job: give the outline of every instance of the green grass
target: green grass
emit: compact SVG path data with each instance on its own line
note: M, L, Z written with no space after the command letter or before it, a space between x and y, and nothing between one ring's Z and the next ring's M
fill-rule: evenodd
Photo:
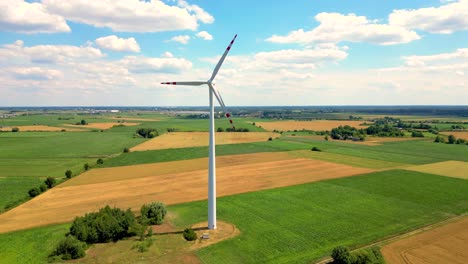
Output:
M401 233L463 213L468 211L468 181L465 180L400 170L394 170L353 177L288 187L219 198L218 203L218 219L233 223L242 231L241 235L237 237L197 251L203 263L301 263L310 262L330 254L333 247L340 245L355 247L367 244L380 239ZM183 228L197 222L205 221L207 202L203 201L173 206L168 209L178 215L177 227Z
M0 177L0 212L4 211L6 207L11 207L29 199L28 190L34 187L39 187L43 181L41 179L34 177Z
M435 144L436 143L420 140L413 140L397 142L387 142L381 145L375 146L370 146L345 143L334 141L328 141L302 138L286 137L281 140L296 142L303 142L319 148L324 151L339 154L358 157L408 164L424 164L451 160L468 161L468 148L463 145Z
M53 250L57 244L64 236L68 232L69 224L63 224L61 225L56 225L15 232L0 234L0 263L10 264L17 263L47 263L47 259L49 255Z
M150 163L171 161L192 159L199 158L203 158L208 156L208 147L192 147L188 148L172 149L146 151L137 151L128 153L124 153L108 160L104 163L103 167L110 167L130 165ZM260 142L239 144L216 145L216 155L220 156L229 155L244 154L262 152L276 152L293 150L308 149L309 146L300 142L288 142L277 140Z
M30 177L44 177L48 176L57 177L63 177L66 170L70 169L76 175L83 171L83 166L86 162L91 165L95 164L97 158L0 158L0 177L9 177L13 176Z

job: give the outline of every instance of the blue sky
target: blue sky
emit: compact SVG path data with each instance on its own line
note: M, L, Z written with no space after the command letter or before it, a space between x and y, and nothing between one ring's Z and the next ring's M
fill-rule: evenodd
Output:
M82 0L44 0L38 1L6 0L0 2L0 106L83 105L142 105L146 106L207 105L207 87L169 87L159 84L165 81L207 80L215 64L236 32L239 36L215 81L227 105L331 105L466 104L468 99L468 1L435 0L431 1L332 1L328 0L254 1L169 0L165 1L105 0L90 2Z

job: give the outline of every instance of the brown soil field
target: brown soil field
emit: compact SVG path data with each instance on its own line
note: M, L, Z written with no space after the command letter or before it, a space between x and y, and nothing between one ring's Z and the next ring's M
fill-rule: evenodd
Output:
M236 228L233 224L221 221L217 221L217 229L213 230L208 229L208 222L204 222L196 224L192 227L197 234L198 238L191 247L191 250L196 250L200 248L206 247L211 245L222 241L236 236L240 234L240 230ZM209 239L201 239L203 234L209 234Z
M174 133L167 133L140 144L130 149L132 151L138 151L153 150L173 148L181 148L201 146L207 146L209 133L207 132L176 132ZM254 142L267 141L269 137L276 138L280 136L279 134L270 132L222 132L220 133L216 133L215 137L217 145L224 144L233 144Z
M0 131L12 131L10 130L14 127L18 127L20 132L29 131L52 132L56 132L64 130L66 131L73 132L80 132L87 131L87 130L76 128L71 128L57 127L42 125L33 125L31 126L16 126L2 127L1 126Z
M365 128L369 126L359 126L366 121L343 121L339 120L335 121L331 120L318 120L316 121L285 121L263 122L256 122L256 126L260 126L265 129L272 131L272 130L285 131L301 130L303 129L308 130L321 131L330 130L339 126L343 126L347 125L358 128Z
M463 219L425 232L396 241L387 245L382 248L382 252L387 264L412 264L445 263L461 264L468 263L468 217L464 217Z
M460 178L464 179L468 179L468 162L458 161L444 161L446 162L441 162L422 165L408 167L405 169L416 171L435 174L452 177Z
M141 123L122 122L124 123L112 122L107 122L105 123L90 123L87 125L76 125L64 124L64 126L71 127L80 128L99 129L109 129L116 125L133 126L139 125Z
M119 120L123 120L126 121L124 120L137 121L150 121L154 122L155 121L160 121L160 119L146 118L142 118L126 117L114 117L109 119Z
M136 211L145 203L156 201L161 201L168 205L186 202L207 199L207 170L181 171L162 175L159 171L149 172L154 164L141 165L107 168L113 170L115 176L124 175L130 179L71 186L60 185L15 208L0 215L0 233L57 223L70 222L75 217L98 209L106 205L115 206L121 208L131 208ZM239 162L229 166L217 168L217 197L222 196L286 186L355 175L372 172L372 169L359 168L327 162L301 158L251 163L250 159L258 155L261 161L263 153L244 155L236 155ZM166 166L179 167L175 163L170 163Z
M441 134L448 135L452 135L456 137L457 138L461 138L467 140L468 140L468 131L455 131L453 132L441 132Z

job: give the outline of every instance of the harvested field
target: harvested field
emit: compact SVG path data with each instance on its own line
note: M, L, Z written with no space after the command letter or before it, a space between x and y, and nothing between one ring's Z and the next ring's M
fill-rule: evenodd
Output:
M76 125L64 124L64 126L71 127L79 128L98 129L109 129L113 127L114 126L120 125L127 126L135 126L140 124L140 123L122 122L124 123L114 122L108 122L104 123L90 123L86 125Z
M468 140L468 131L455 131L453 132L441 132L441 134L448 135L452 135L456 137L457 138L461 138L467 140Z
M207 146L209 133L207 132L176 132L174 133L167 133L136 146L130 149L132 151L138 151L155 150L173 148L181 148L201 146ZM280 134L268 132L223 132L219 133L216 133L215 139L217 145L226 144L231 144L246 143L262 141L267 141L269 137L276 138L280 136Z
M148 118L142 118L126 117L114 117L109 119L120 120L122 120L127 121L125 120L136 121L149 121L147 122L152 121L150 122L160 121L160 119Z
M382 248L382 252L387 263L392 264L415 264L438 263L448 263L461 264L468 263L468 253L467 249L468 241L468 216L461 220L431 230L417 235L405 238L387 245Z
M33 125L31 126L14 126L2 127L1 126L0 131L12 131L10 130L14 127L18 127L20 132L29 131L50 132L58 132L63 130L73 132L80 132L87 131L87 130L76 128L71 128L57 127L42 125Z
M167 204L174 204L198 200L203 200L207 198L207 169L188 171L182 169L177 172L168 169L168 174L155 170L152 174L154 164L141 165L118 167L94 170L106 170L107 175L125 175L122 180L73 186L60 185L21 205L5 213L0 216L0 233L39 226L70 221L76 216L83 215L87 212L94 211L106 205L139 210L142 204L154 201L161 201ZM273 188L361 174L371 172L371 169L359 168L327 162L300 158L274 161L261 161L271 157L269 152L265 158L261 152L256 154L238 155L234 157L232 165L218 168L217 173L217 196L222 196ZM168 162L165 166L179 168L176 162ZM256 159L260 161L252 164L252 159ZM206 166L206 159L201 159ZM77 180L82 176L77 176Z
M359 126L366 121L344 121L336 120L338 121L328 120L319 120L317 121L286 121L264 122L256 122L256 125L268 130L273 131L271 130L286 131L301 130L303 129L308 130L321 131L330 130L339 126L343 126L347 125L358 128L365 128L369 126Z
M441 162L409 167L405 169L416 171L434 174L465 179L468 179L468 162L456 161L444 161L446 162Z

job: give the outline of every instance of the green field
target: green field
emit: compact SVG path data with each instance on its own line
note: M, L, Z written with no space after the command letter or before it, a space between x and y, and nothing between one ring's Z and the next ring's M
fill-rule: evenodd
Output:
M468 181L433 175L399 170L394 170L353 177L225 197L218 199L218 219L234 223L242 232L240 236L201 250L197 253L203 263L303 263L313 261L330 254L332 248L338 245L345 245L353 247L364 245L383 238L401 233L468 211ZM205 220L207 202L196 202L171 207L170 210L175 211L179 217L176 223L180 228Z
M104 167L108 167L121 166L169 161L193 159L198 158L203 158L208 156L208 147L192 147L188 148L170 149L146 151L138 151L123 154L108 160L104 163ZM272 140L274 141L256 142L252 143L217 145L216 148L216 156L243 154L262 152L277 152L295 150L308 149L309 145L299 142L286 142L278 140Z
M64 236L68 232L69 224L64 224L60 225L56 225L15 232L0 234L0 263L4 264L21 263L47 263L48 256L53 250L56 245Z
M28 190L34 187L37 187L44 181L36 177L0 177L0 214L4 209L5 207L9 208L29 199Z

